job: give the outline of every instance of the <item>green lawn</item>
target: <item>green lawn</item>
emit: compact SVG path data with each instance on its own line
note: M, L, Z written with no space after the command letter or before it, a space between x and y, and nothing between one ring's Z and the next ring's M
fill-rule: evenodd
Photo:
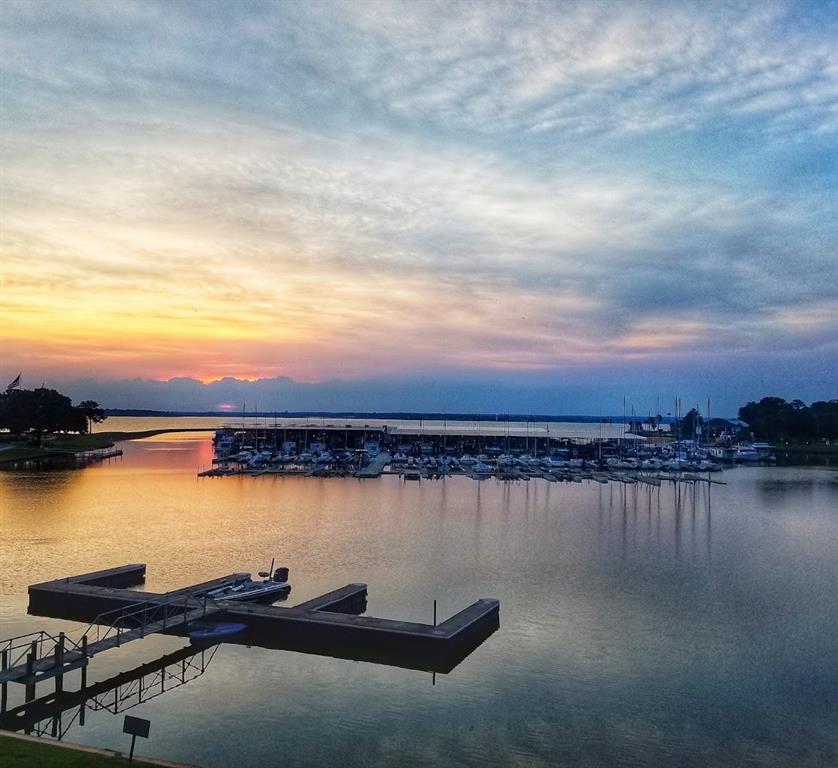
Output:
M0 450L0 463L18 461L44 457L49 455L50 451L45 449L32 446L18 447L8 449Z
M93 433L95 434L72 435L58 435L55 440L51 441L46 446L64 450L91 450L109 447L113 445L113 440L109 437L108 433Z
M7 442L13 443L15 447L0 449L0 463L5 463L17 461L41 458L51 455L90 450L97 450L111 447L117 442L123 440L147 438L155 435L173 432L190 432L196 430L186 429L161 429L133 432L103 432L79 435L75 434L58 435L53 439L47 438L43 440L43 445L39 447L9 435L6 441L4 435L0 434L0 443Z
M46 742L33 742L2 735L0 735L0 768L111 768L128 765L127 759L112 757L65 748ZM143 764L135 758L134 763Z

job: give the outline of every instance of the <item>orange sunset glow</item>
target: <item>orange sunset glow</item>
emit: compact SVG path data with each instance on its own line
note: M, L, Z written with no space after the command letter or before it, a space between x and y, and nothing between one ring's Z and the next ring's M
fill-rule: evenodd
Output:
M249 27L240 29L248 63L207 54L217 43L214 30L172 24L158 40L152 6L95 6L89 21L110 33L89 41L23 3L5 15L17 32L7 37L2 126L2 375L60 383L83 378L100 381L287 377L302 383L421 377L490 382L519 373L523 382L619 381L625 372L660 371L658 390L689 382L686 360L712 360L712 390L729 388L730 354L765 366L779 354L796 359L777 368L813 382L835 344L835 207L827 164L812 183L777 186L766 168L790 174L832 147L828 112L818 112L827 47L810 40L808 113L794 100L767 106L767 88L753 71L759 61L787 61L789 45L765 17L757 48L743 40L724 87L696 62L684 76L705 95L702 109L661 86L636 103L635 87L642 72L668 77L677 42L628 4L609 23L621 36L600 31L582 5L563 20L588 30L565 51L541 39L543 26L523 12L520 34L507 41L502 15L487 9L463 35L427 36L422 3L395 15L374 13L372 3L337 4L335 26L323 26L303 7L305 38L289 48ZM707 17L683 8L677 35L707 41L707 61L728 57L737 45L712 46ZM728 102L735 83L755 101L747 112ZM264 26L283 30L282 10L277 6ZM419 60L439 68L434 77L419 77ZM735 119L741 126L735 137L717 129ZM444 62L470 62L459 75ZM120 40L116 59L106 40Z

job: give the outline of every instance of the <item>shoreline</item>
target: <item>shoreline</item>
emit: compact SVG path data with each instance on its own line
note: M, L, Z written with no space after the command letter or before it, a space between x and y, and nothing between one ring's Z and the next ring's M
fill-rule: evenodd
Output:
M838 455L838 445L831 445L815 443L794 443L784 444L778 443L770 445L773 451L795 454Z
M96 432L85 435L72 435L60 436L48 444L40 446L26 445L7 447L0 450L0 465L59 456L73 456L93 451L105 450L122 441L142 439L168 433L197 432L205 432L213 430L189 428L166 428L131 432L123 431Z

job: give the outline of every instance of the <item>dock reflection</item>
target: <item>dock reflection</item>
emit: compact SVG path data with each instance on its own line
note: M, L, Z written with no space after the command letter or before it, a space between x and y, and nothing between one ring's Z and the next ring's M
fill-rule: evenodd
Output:
M55 692L38 698L0 713L0 729L56 738L62 740L74 725L84 726L87 713L105 711L115 715L122 713L180 687L203 675L217 652L218 644L204 647L188 646L100 682L82 686L79 690Z
M213 644L190 645L100 682L84 685L76 691L57 691L0 712L0 729L62 739L75 726L84 726L87 714L91 712L107 712L116 715L183 686L204 675L222 643ZM448 673L500 627L496 614L493 622L484 624L479 632L471 633L450 652L442 654L417 654L415 650L402 652L359 646L339 647L330 642L312 643L311 638L296 640L278 633L248 630L238 636L227 638L225 644L279 650L287 650L399 667L434 673Z

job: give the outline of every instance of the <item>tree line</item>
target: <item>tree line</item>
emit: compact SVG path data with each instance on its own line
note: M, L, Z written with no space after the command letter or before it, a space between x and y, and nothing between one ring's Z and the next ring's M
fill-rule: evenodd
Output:
M758 438L771 441L800 440L838 439L838 399L814 402L808 406L801 400L788 401L779 397L765 397L758 401L751 401L739 409L739 419L748 425L748 430Z
M103 422L106 417L104 412L95 401L85 400L74 406L70 398L53 389L42 387L30 391L11 386L0 396L0 429L8 430L13 435L32 435L40 446L43 434L52 433L74 433L85 434L91 431L93 423Z

